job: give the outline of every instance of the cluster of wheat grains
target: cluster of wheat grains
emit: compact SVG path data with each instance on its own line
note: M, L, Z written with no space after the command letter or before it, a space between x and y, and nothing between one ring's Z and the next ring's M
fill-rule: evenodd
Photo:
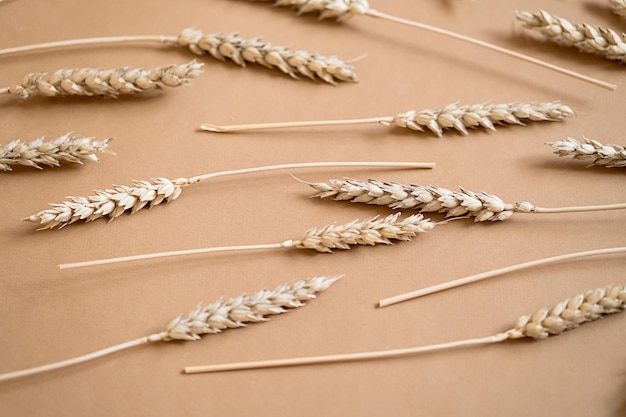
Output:
M617 144L609 145L605 145L596 140L586 139L584 143L572 138L568 138L563 141L555 141L546 143L556 149L554 153L560 156L567 156L572 157L577 160L587 160L591 159L593 161L587 166L592 166L597 165L609 168L620 167L626 167L626 151L625 147Z
M328 83L334 83L338 81L357 81L358 79L353 66L333 56L329 57L313 52L302 50L291 50L285 47L272 45L263 41L259 38L247 39L240 37L237 33L223 34L205 34L201 31L193 28L185 28L177 39L178 44L189 48L191 52L200 55L208 55L221 60L229 59L241 66L245 66L246 62L256 63L272 69L277 69L293 77L303 76L313 79L320 79Z
M331 179L326 183L318 182L314 183L302 181L317 191L312 197L327 198L331 196L334 200L388 206L394 209L414 209L423 212L434 212L445 213L447 218L473 217L475 222L492 221L505 221L515 213L558 213L626 209L626 203L590 206L585 206L550 208L538 207L528 202L506 203L500 198L494 195L483 192L475 192L462 188L458 191L454 191L435 185L426 186L382 181L372 179L365 181L350 179L341 180L337 179Z
M273 290L261 290L251 295L243 295L233 298L221 298L212 304L197 307L186 316L181 315L170 322L163 331L97 351L89 354L66 360L23 370L0 374L0 382L49 371L81 363L129 348L149 343L163 341L197 341L204 335L216 334L225 330L244 327L249 323L266 322L270 316L285 313L292 309L303 306L307 301L316 298L317 294L327 289L342 276L327 277L321 276L305 280L298 281L291 285L285 284L279 286Z
M74 69L60 69L52 73L39 72L26 75L21 84L10 86L0 90L0 94L9 94L24 98L29 98L37 94L49 97L78 96L117 97L121 95L134 95L148 91L160 89L165 86L170 87L177 87L188 83L192 79L198 77L202 72L203 64L194 60L188 63L180 65L169 65L151 69L131 68L127 67L108 69L78 68Z
M516 12L517 19L523 23L523 27L540 33L548 40L561 46L572 47L582 52L601 56L608 59L626 62L626 35L621 35L611 29L585 23L575 24L561 17L554 16L543 10L536 13L521 11Z
M84 137L78 134L70 132L51 141L46 141L41 137L30 142L26 143L18 139L11 142L5 146L0 146L0 171L12 171L11 166L25 166L40 169L44 166L57 167L63 162L82 164L84 160L98 161L97 153L114 153L107 148L112 138L107 138L99 140L89 137Z
M626 0L609 0L609 3L615 13L622 17L626 17Z
M568 330L576 328L582 324L600 319L607 315L620 312L626 309L626 285L615 285L589 290L562 301L551 308L542 308L532 314L521 316L512 328L506 331L490 336L431 345L382 351L331 355L262 361L185 367L185 373L215 372L262 368L330 363L388 358L469 346L482 345L502 342L507 340L524 338L543 339L561 334Z
M275 6L285 6L290 7L296 10L298 14L314 13L318 15L320 19L333 18L339 20L344 20L354 15L364 15L371 8L367 0L253 0L256 1L272 1Z

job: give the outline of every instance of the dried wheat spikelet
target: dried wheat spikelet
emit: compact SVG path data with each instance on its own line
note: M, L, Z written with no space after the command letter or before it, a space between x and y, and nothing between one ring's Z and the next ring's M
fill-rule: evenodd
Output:
M621 254L626 253L626 247L613 247L565 254L522 263L485 272L442 283L428 287L394 296L382 299L378 303L378 307L385 307L438 292L477 282L505 274L518 271L537 266L541 266L549 264L587 257L604 255Z
M194 254L233 251L256 250L292 248L301 249L310 249L324 253L332 253L334 249L348 250L355 245L368 245L373 246L379 244L391 245L393 241L409 241L419 233L424 233L434 228L436 224L425 218L420 214L410 216L399 220L400 212L383 218L374 217L361 221L357 220L341 225L331 224L321 228L313 228L306 231L302 239L288 240L278 243L215 247L172 251L88 261L68 263L58 265L60 269L68 269L132 261Z
M296 179L312 187L317 192L311 197L328 198L338 201L346 201L376 205L383 205L395 209L413 209L422 212L432 212L445 213L446 218L473 217L475 222L492 221L503 221L508 219L515 213L558 213L592 211L626 209L626 203L622 203L606 205L551 208L538 207L528 202L506 203L497 196L483 192L475 192L462 188L458 191L454 191L435 185L422 186L412 184L408 185L371 179L363 181L348 178L344 180L332 179L325 183L312 183Z
M329 57L323 56L317 53L300 50L293 51L281 46L273 46L263 41L259 38L247 39L241 38L237 33L223 34L204 34L199 30L192 28L186 28L178 38L178 43L189 48L191 52L200 55L208 55L221 60L229 59L241 66L245 66L246 62L256 63L272 69L277 69L294 78L304 76L314 80L318 78L333 85L336 81L349 81L354 82L358 80L353 66L333 56Z
M564 47L572 47L584 53L598 55L611 60L626 62L626 36L619 34L612 29L584 23L580 24L574 24L563 18L551 15L543 9L536 13L521 11L516 11L516 18L523 23L523 27L540 33L549 41Z
M577 328L582 324L600 319L607 315L623 311L626 307L626 285L616 285L587 291L562 301L551 308L542 308L532 314L521 316L511 329L494 335L480 338L462 340L432 345L381 351L320 356L262 361L186 367L183 371L187 374L277 367L331 363L388 358L476 345L484 345L522 338L529 338L539 340L562 334L566 331Z
M117 97L121 95L133 95L166 87L176 87L187 84L190 80L199 76L202 72L203 64L194 60L188 63L180 65L169 65L151 69L130 68L126 67L110 69L95 69L91 68L69 69L60 69L51 74L43 72L27 74L21 84L0 89L0 94L8 94L24 98L29 98L37 94L49 97L78 96Z
M167 325L164 331L104 349L85 355L66 360L28 369L0 374L0 382L54 370L81 363L129 348L154 342L183 341L197 341L204 335L216 334L228 329L244 327L249 323L257 323L269 320L269 316L286 313L291 309L301 307L308 301L316 298L317 294L324 291L342 276L325 277L321 276L298 281L291 285L285 284L279 286L273 290L261 290L250 296L244 294L238 297L225 299L221 298L212 304L197 307L186 316L178 316Z
M581 74L520 53L464 35L423 23L402 18L378 11L372 8L366 0L278 0L273 3L278 6L289 6L295 9L299 14L310 13L318 15L320 19L329 18L335 18L339 20L344 20L353 15L363 15L413 27L435 33L498 52L511 57L516 58L595 85L610 90L616 90L616 85Z
M613 10L616 14L622 17L626 17L626 0L609 0L609 3Z
M0 146L0 171L12 171L11 166L18 165L43 169L43 166L58 167L63 162L82 164L84 160L98 161L97 153L114 153L108 149L108 145L112 138L105 138L101 140L84 137L78 134L70 132L51 141L44 141L44 136L27 143L17 139L4 146Z
M569 156L577 160L594 160L587 166L592 166L597 165L609 168L622 167L626 167L626 151L625 147L617 144L609 145L605 145L595 140L587 139L582 143L571 137L564 141L555 141L546 143L556 149L554 153L561 157L564 156Z
M126 212L134 213L146 207L150 208L164 203L176 200L181 194L183 187L205 180L222 176L245 174L257 172L286 169L326 167L378 167L433 168L435 163L407 162L351 162L312 162L276 165L217 172L186 178L179 178L171 180L166 178L154 178L149 181L134 181L133 186L117 185L110 189L96 190L94 195L85 197L81 196L69 196L65 202L51 204L52 208L43 210L23 219L32 222L40 224L39 230L61 228L78 221L90 222L106 216L111 221Z
M449 104L441 108L432 108L419 111L410 111L392 116L388 116L358 119L353 119L318 121L286 122L222 126L210 124L202 124L200 128L207 131L221 133L246 130L296 127L370 123L379 123L387 126L392 125L421 132L428 130L441 137L445 130L455 130L464 135L469 134L468 129L484 128L495 132L495 125L524 125L524 122L557 121L574 116L573 110L568 106L557 101L537 103L516 103L460 105L456 103Z
M225 34L221 33L205 34L201 31L191 27L183 29L179 36L149 35L102 37L58 41L4 49L0 50L0 56L19 53L44 50L69 46L120 43L157 42L172 46L188 48L192 53L203 56L207 55L222 61L229 60L241 66L245 66L246 62L259 64L272 69L276 69L295 78L302 76L312 79L319 79L334 85L337 81L351 81L356 82L358 78L354 70L354 66L345 62L334 56L324 56L318 53L301 50L293 50L280 46L274 46L258 37L250 39L242 38L236 33Z

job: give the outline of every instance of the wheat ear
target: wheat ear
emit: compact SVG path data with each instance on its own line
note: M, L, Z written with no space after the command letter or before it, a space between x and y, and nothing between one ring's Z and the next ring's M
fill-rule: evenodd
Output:
M357 81L358 79L353 66L333 56L324 56L317 53L303 50L293 50L280 46L274 46L258 37L250 39L242 38L236 33L225 34L221 33L205 34L201 31L191 27L184 29L178 36L150 35L103 37L58 41L4 49L0 50L0 56L18 53L38 51L71 46L83 46L101 44L156 42L187 48L193 53L199 55L207 55L223 61L229 60L241 66L245 66L246 62L259 64L272 69L276 69L295 78L302 76L313 79L319 79L332 84L338 81Z
M475 345L483 345L502 342L506 340L523 338L544 339L550 336L559 335L566 331L577 327L584 323L597 320L607 315L623 311L626 307L626 285L618 285L590 290L563 301L551 308L543 308L532 314L521 316L512 328L504 332L485 337L417 347L371 352L332 355L261 361L201 366L189 366L183 370L187 374L289 366L344 362L389 358Z
M516 58L595 85L613 91L618 87L616 85L581 74L520 53L467 36L426 24L394 16L372 9L366 0L278 0L273 3L279 6L292 6L299 14L308 13L315 13L321 18L335 18L342 20L353 15L363 15L413 27L435 33L498 52L511 57Z
M302 239L288 240L278 243L216 247L171 251L106 259L61 264L57 266L61 269L68 269L140 260L205 253L233 251L277 249L287 248L310 249L324 253L332 253L334 249L348 250L354 245L369 245L373 246L379 244L391 245L393 241L409 241L419 233L424 233L434 228L436 224L418 214L399 220L400 212L383 218L373 217L363 221L355 220L349 223L341 225L331 224L321 228L313 228L306 231Z
M587 166L603 166L608 168L621 167L626 167L626 151L625 147L617 144L609 145L605 145L595 140L587 139L582 143L571 137L564 141L557 141L546 143L556 149L554 153L561 157L564 156L570 156L577 160L585 160L592 159L592 162Z
M84 137L78 134L70 132L51 141L46 141L41 137L30 142L26 143L18 139L11 142L5 146L0 146L0 171L12 171L11 166L19 165L43 169L43 166L58 167L63 162L82 164L84 160L98 161L97 153L114 153L108 149L108 145L112 138L107 138L100 140Z
M500 198L494 195L483 192L475 192L462 188L458 191L454 191L435 185L422 186L418 185L409 185L375 180L361 181L348 178L344 180L332 179L325 183L313 183L294 178L312 187L317 192L311 197L328 198L338 201L346 201L376 205L383 205L395 209L413 209L422 212L434 212L445 213L447 218L473 217L475 222L492 221L505 221L515 213L540 214L611 210L626 209L626 203L604 205L563 207L555 208L538 207L528 202L506 203Z
M579 258L603 255L618 254L626 253L626 247L615 247L571 253L527 262L477 274L413 291L382 299L378 303L378 307L385 307L438 292L484 280L505 274L537 266L550 264Z
M108 217L110 222L126 212L134 213L146 207L150 208L166 202L175 200L180 196L183 187L205 180L223 176L246 174L267 171L287 169L327 167L389 167L423 169L434 168L435 163L407 162L314 162L274 165L217 172L186 178L179 178L172 180L165 178L154 178L149 181L134 181L133 186L116 185L112 189L96 190L94 195L86 197L69 196L67 202L50 204L53 208L45 209L21 220L29 221L40 224L39 230L61 228L78 221L89 222L104 217Z
M245 295L227 299L221 298L212 304L197 307L186 316L181 315L170 322L164 331L104 349L85 355L62 361L23 370L0 374L0 382L50 371L81 363L129 348L153 342L184 341L197 341L204 335L216 334L228 329L244 327L249 323L263 322L269 320L269 316L285 313L292 309L300 307L336 282L342 276L326 277L321 276L305 280L297 281L293 285L283 284L272 291L266 290L261 290L251 296Z
M551 15L543 9L536 13L521 11L516 12L517 19L523 23L523 27L540 33L548 40L563 47L572 47L583 53L598 55L611 60L626 62L626 36L619 34L611 29L589 24L574 24L563 18Z
M422 132L429 129L440 138L445 130L455 130L464 135L468 135L468 129L484 128L495 132L495 125L522 125L528 121L560 121L568 117L574 116L573 109L557 101L538 103L521 103L458 105L458 103L449 104L441 108L432 108L419 111L410 111L392 116L373 117L369 118L319 121L286 122L221 126L209 124L202 124L200 128L207 131L221 133L245 130L313 126L377 123L388 126L390 125Z
M60 69L51 74L43 72L27 74L21 84L9 86L0 90L0 94L8 94L24 98L29 98L38 94L48 97L82 96L111 97L116 98L121 95L133 95L166 87L176 87L187 84L202 73L203 64L194 60L186 64L178 65L169 65L151 69L144 69L127 67L108 69L81 68L77 69Z
M613 10L615 14L616 14L622 17L626 17L626 0L609 0L609 3Z

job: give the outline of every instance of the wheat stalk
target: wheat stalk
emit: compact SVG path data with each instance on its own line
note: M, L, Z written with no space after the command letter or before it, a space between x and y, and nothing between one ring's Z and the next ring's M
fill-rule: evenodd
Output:
M61 228L78 221L90 222L106 216L111 221L126 212L134 213L146 207L153 207L163 203L176 200L181 194L183 187L205 180L218 177L284 169L327 167L393 167L416 168L432 168L436 165L432 163L406 162L309 162L305 163L284 164L217 172L186 178L182 177L172 180L163 177L154 178L149 181L134 181L133 186L117 185L110 189L96 190L94 195L83 197L68 196L65 202L51 204L52 208L43 210L23 219L42 225L38 230Z
M223 61L230 60L241 66L245 66L246 62L259 64L269 68L279 70L293 77L303 76L313 79L318 78L333 85L336 81L357 81L358 79L353 66L333 56L324 56L317 53L303 50L293 50L280 46L274 46L258 37L250 39L242 38L236 33L225 34L221 33L205 34L201 31L191 27L183 29L179 36L155 35L147 35L102 37L66 40L9 48L0 50L0 56L26 52L38 51L71 46L84 46L97 44L151 42L157 42L180 47L185 47L195 54L203 56L207 55Z
M622 17L626 17L626 0L609 0L609 3L615 13Z
M339 201L346 201L376 205L383 205L395 209L414 209L423 212L434 212L445 213L447 218L473 217L475 222L492 221L505 221L515 213L558 213L626 209L626 203L621 203L606 205L551 208L538 207L528 202L506 203L497 196L483 192L475 192L462 188L458 191L454 191L435 185L424 186L418 185L409 185L375 180L361 181L348 178L344 180L332 179L325 183L311 183L295 178L311 187L317 191L312 197L329 198Z
M512 272L518 271L532 267L545 265L553 263L593 256L616 254L621 254L626 252L626 247L615 247L571 253L556 256L522 263L481 273L465 277L455 280L390 297L379 300L378 307L385 307L438 292L484 280Z
M0 374L0 382L54 370L81 363L132 347L155 342L182 341L197 341L204 335L216 334L228 329L244 327L249 323L255 323L269 320L269 316L285 313L292 309L300 307L336 282L342 276L326 277L321 276L305 280L297 281L292 285L284 284L271 291L267 290L261 290L251 296L245 295L227 299L221 298L212 304L197 307L186 316L178 316L167 325L164 331L104 349L85 355L66 360L28 369Z
M336 18L341 21L353 15L363 15L413 27L435 33L498 52L551 70L601 87L610 90L616 90L616 85L587 76L514 51L457 33L430 25L402 18L384 13L371 8L366 0L278 0L273 3L279 6L292 6L299 14L310 13L316 14L321 18Z
M588 166L598 165L599 166L604 166L608 168L621 167L626 167L626 151L625 147L617 144L609 145L605 145L595 140L587 139L582 143L571 137L564 141L557 141L546 143L556 149L554 153L561 157L564 156L571 156L573 159L582 160L592 159L593 160Z
M468 135L468 129L484 128L495 132L495 125L522 125L528 121L560 121L568 117L574 116L572 109L558 101L537 103L516 103L460 105L456 103L449 104L441 108L424 109L419 111L410 111L392 116L387 116L357 119L293 122L286 122L222 126L203 123L200 128L207 131L221 133L246 130L296 127L372 123L378 123L389 126L390 125L422 132L428 129L440 137L445 130L455 130L464 135Z
M611 60L626 62L626 36L619 34L611 29L585 23L579 24L574 24L563 18L551 15L543 9L536 13L521 11L516 12L517 19L523 23L523 27L540 33L548 40L563 47L572 47L584 53L598 55Z
M590 290L565 300L550 308L542 308L533 314L521 316L511 329L491 336L432 345L391 350L286 359L201 366L190 366L185 368L184 372L189 374L193 373L214 372L275 367L344 362L387 358L475 345L483 345L502 342L507 340L524 338L543 339L553 336L559 335L568 330L576 328L584 323L597 320L607 315L623 311L626 307L626 285L618 285Z
M153 90L158 90L165 86L170 87L177 87L188 83L192 79L198 77L204 64L193 61L180 65L169 65L151 69L131 68L127 67L108 69L81 68L77 69L60 69L51 74L43 72L31 73L25 76L21 84L9 86L0 90L0 94L8 94L24 98L29 98L37 94L49 97L80 96L106 96L116 98L121 95L133 95Z
M70 132L51 141L46 141L41 137L30 142L26 143L18 139L11 142L5 146L0 146L0 171L12 171L11 165L19 165L43 169L43 166L58 167L63 162L82 164L84 160L98 161L97 153L114 153L108 149L108 145L112 138L107 138L100 140L84 137L78 134Z
M409 241L419 233L425 233L437 225L419 214L409 216L404 219L399 219L400 212L383 218L374 217L361 221L357 220L341 225L331 224L321 228L313 228L306 231L302 239L288 240L278 243L215 247L172 251L105 259L62 264L58 265L60 269L67 269L108 264L132 261L185 255L231 251L258 250L290 248L303 249L310 249L324 253L332 253L334 249L348 250L354 245L372 245L383 244L390 245L394 241Z

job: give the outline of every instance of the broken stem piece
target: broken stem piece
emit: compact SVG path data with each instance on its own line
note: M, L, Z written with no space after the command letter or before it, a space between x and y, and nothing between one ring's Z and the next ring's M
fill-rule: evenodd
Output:
M617 254L626 252L626 247L616 247L571 253L527 262L477 274L433 286L383 299L378 302L378 307L385 307L438 292L480 281L497 276L537 266L586 257L613 254Z

